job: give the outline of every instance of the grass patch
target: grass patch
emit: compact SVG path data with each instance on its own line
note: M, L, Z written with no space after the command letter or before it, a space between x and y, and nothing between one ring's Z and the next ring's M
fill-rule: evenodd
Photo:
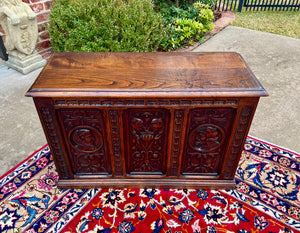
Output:
M293 12L285 11L281 11L277 12L273 11L260 11L252 12L254 11L248 12L236 13L236 18L232 25L252 29L267 32L278 34L291 37L300 39L300 16L299 11L291 11Z

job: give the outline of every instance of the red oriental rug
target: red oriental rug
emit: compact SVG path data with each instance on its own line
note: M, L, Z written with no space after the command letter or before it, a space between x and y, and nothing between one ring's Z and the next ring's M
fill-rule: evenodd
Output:
M0 232L23 232L27 233L50 232L75 232L94 233L117 232L124 233L137 232L172 233L186 232L190 233L211 232L235 232L239 233L254 232L300 232L300 202L299 181L300 155L296 153L248 136L236 175L236 190L202 190L178 189L57 189L56 185L58 178L48 146L45 146L33 154L26 160L0 178Z

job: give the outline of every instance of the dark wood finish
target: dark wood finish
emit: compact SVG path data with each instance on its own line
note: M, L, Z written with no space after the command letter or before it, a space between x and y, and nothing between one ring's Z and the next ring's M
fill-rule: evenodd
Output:
M127 148L126 155L127 173L131 175L134 174L165 174L165 168L164 166L167 152L166 147L167 143L168 121L168 109L128 109L124 111L124 130L129 134L125 143Z
M183 158L183 165L181 169L181 173L186 175L191 174L206 174L217 175L219 174L220 164L223 160L228 138L225 136L230 134L230 130L232 125L235 113L235 109L231 108L198 108L190 110L190 115L188 119L188 128L186 136L185 151Z
M251 72L239 54L231 53L55 53L26 95L33 97L59 174L59 187L157 187L190 188L234 188L234 175L258 101L261 96L267 96L266 92Z

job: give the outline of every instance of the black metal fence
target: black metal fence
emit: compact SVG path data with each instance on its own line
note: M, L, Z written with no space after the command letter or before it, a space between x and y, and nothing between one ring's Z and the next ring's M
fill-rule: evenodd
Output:
M299 11L300 7L300 0L218 0L218 1L215 6L215 9L221 11L234 10L238 10L238 12L242 12L242 10L249 11L264 11L268 10L268 11L272 10L277 11Z

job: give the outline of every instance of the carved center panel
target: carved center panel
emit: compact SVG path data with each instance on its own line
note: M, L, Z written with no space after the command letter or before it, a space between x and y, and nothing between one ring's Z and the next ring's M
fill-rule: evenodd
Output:
M197 127L193 130L192 131L189 136L189 143L192 148L197 151L204 152L206 152L211 151L218 148L222 143L224 139L224 132L220 126L209 124L205 124Z
M125 116L125 132L124 137L130 139L127 142L127 147L129 158L127 158L127 169L128 173L137 174L157 173L160 174L164 173L164 158L166 150L166 142L168 122L168 111L160 109L161 110L151 110L147 109L147 111L141 110L127 110Z

